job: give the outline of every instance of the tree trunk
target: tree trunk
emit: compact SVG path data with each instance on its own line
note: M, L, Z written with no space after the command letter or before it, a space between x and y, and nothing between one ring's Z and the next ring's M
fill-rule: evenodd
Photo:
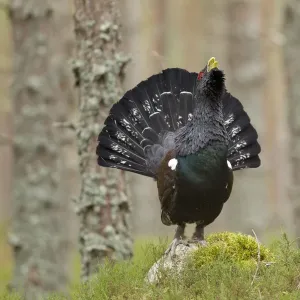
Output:
M131 89L141 81L145 79L167 67L164 55L165 41L165 19L166 1L156 0L145 0L141 1L131 0L119 1L123 3L122 18L124 26L123 31L124 42L126 49L133 57L132 61L128 66L127 71L130 76L126 76L124 84L126 89ZM137 236L161 235L164 236L171 228L162 224L160 216L160 204L157 192L157 184L153 179L133 173L127 175L129 175L131 180L130 185L131 186L133 211L132 216L133 234Z
M70 32L70 6L68 0L53 0L49 1L31 0L11 0L9 9L12 25L14 53L14 79L12 89L12 94L14 114L14 139L13 143L14 155L14 177L13 190L14 194L12 231L10 235L10 242L13 248L15 264L12 286L24 295L27 300L44 299L47 294L54 291L65 292L68 281L69 235L68 229L69 203L68 191L63 181L64 161L62 157L61 145L64 141L53 124L66 120L67 103L66 99L70 98L71 79L66 62L71 47Z
M287 86L289 114L288 118L289 122L290 138L289 148L290 166L291 170L290 177L290 185L289 194L293 210L296 233L296 237L300 237L300 189L299 185L300 181L300 88L299 84L300 68L300 42L299 38L300 34L300 2L296 0L287 0L285 9L284 10L284 25L285 43L283 48L285 61L284 66L285 66L284 71L286 72ZM298 240L298 245L300 246L299 238Z
M1 225L7 222L11 217L11 208L12 176L12 147L11 143L12 137L12 117L11 106L9 96L9 88L11 80L11 45L10 40L11 38L10 33L7 29L10 25L4 11L0 11L0 23L2 40L0 48L0 89L1 91L0 100L0 170L3 170L0 173L0 223Z
M260 18L261 4L260 0L230 0L227 5L228 31L228 68L227 85L228 89L235 97L239 98L243 105L259 135L259 141L264 150L264 128L265 116L261 113L263 110L263 86L264 64L262 59L261 28ZM235 172L233 192L230 201L226 204L228 220L234 220L234 224L230 224L230 230L242 230L250 234L253 228L261 237L266 221L266 214L268 211L267 201L268 197L265 180L266 176L266 158L263 151L261 155L262 163L261 167L257 169L248 169ZM235 224L243 224L242 228Z
M127 192L127 185L125 173L118 170L97 167L97 161L95 153L98 135L111 105L121 97L121 85L124 78L124 68L129 59L121 53L120 45L121 43L119 17L117 6L118 1L108 0L75 0L76 11L75 16L75 28L77 47L77 58L74 62L74 71L79 88L80 108L79 122L76 127L78 146L80 172L82 181L81 192L76 205L77 211L80 217L80 230L79 237L82 267L82 277L84 281L97 271L97 268L104 258L108 257L113 260L130 258L132 254L132 241L129 228L129 215L130 209Z
M268 191L270 219L268 226L268 231L273 233L281 231L283 227L290 232L291 219L291 207L288 201L287 189L289 168L288 163L288 139L287 112L288 106L286 101L287 97L285 87L285 74L283 71L286 67L284 62L282 45L284 40L280 31L282 27L284 6L284 0L263 0L261 17L262 23L261 27L263 51L264 75L264 96L263 103L265 130L264 152L268 154L264 163L267 169L267 180L266 180ZM274 157L276 157L276 163L274 163Z

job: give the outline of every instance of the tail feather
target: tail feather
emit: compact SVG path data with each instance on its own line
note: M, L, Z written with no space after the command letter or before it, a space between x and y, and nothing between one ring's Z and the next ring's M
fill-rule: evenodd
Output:
M142 146L136 142L137 141L130 136L129 136L127 132L120 126L116 123L110 123L112 124L108 124L103 132L99 137L99 139L103 137L105 137L114 141L117 143L123 144L125 147L125 145L131 149L140 156L143 157L144 153ZM103 145L106 146L106 144Z
M258 136L252 125L248 124L248 127L247 127L238 134L232 137L230 145L228 151L228 155L230 156L235 153L238 153L240 150L249 145L256 144L258 145L257 140Z
M98 156L98 163L100 166L116 168L122 169L128 171L135 172L147 176L153 176L153 174L145 169L146 161L144 155L144 150L141 145L140 145L130 137L122 130L117 125L109 124L104 129L99 136L98 140L99 142L96 152Z
M144 121L145 120L140 117L139 118L138 112L133 112L130 108L126 110L123 103L121 101L117 104L113 105L109 116L105 122L105 125L112 124L115 122L124 129L124 131L128 133L132 138L137 140L139 144L143 138L142 131L145 126L146 126ZM130 101L126 102L130 105Z
M102 146L100 149L104 148L105 149L112 150L121 155L126 159L130 160L139 164L142 165L145 163L145 159L141 156L136 153L135 153L133 149L130 149L129 145L124 143L119 140L116 140L112 138L107 134L106 136L105 133L99 138L99 142L100 142Z
M140 174L145 176L149 176L151 177L154 175L150 175L145 171L145 167L134 163L129 160L125 160L122 156L117 154L113 151L108 149L101 149L98 153L98 161L97 161L99 165L105 167L116 168Z
M145 139L147 139L153 143L154 144L159 142L159 138L156 132L150 127L146 127L142 132L142 136L143 135Z
M236 118L233 123L230 124L226 129L230 138L232 139L239 134L240 134L243 129L250 124L250 120L247 114L246 114L244 110L241 114L242 115L237 115Z
M161 112L158 111L150 115L150 119L152 126L153 129L157 132L163 132L168 130L168 126L166 122L161 113Z
M162 109L164 113L165 121L166 122L168 126L170 131L174 131L178 129L177 118L178 120L177 113L177 104L178 102L175 96L172 92L165 92L161 94Z
M150 127L149 113L150 109L149 103L147 99L146 98L145 100L146 95L141 92L141 89L133 89L125 94L123 98L117 103L113 106L117 110L119 106L119 105L123 107L124 107L125 116L128 115L132 120L134 124L137 123L139 124L142 130L147 127ZM112 110L111 113L114 117L118 115L118 111L116 111ZM144 101L143 103L140 99L145 99Z
M233 164L232 166L232 170L234 171L243 169L248 168L256 168L260 166L260 159L258 155L257 155L250 158L243 160L238 161Z
M191 116L194 109L193 94L190 92L182 91L179 96L179 105L180 113L178 121L180 125L181 126L187 123Z
M255 156L257 155L254 153L259 153L260 151L260 147L258 143L254 143L239 150L239 151L234 153L228 157L229 159L229 160L233 161L233 163L234 165L239 162L243 160L246 160Z

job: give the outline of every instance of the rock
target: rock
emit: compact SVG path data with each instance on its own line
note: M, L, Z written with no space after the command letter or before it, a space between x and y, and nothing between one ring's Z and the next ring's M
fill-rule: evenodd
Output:
M176 248L175 253L173 257L171 257L171 251L166 255L165 255L156 262L150 269L147 275L146 280L148 283L153 284L158 282L162 275L161 273L165 271L169 271L174 272L178 274L182 270L187 257L199 247L199 245L197 244L179 244Z

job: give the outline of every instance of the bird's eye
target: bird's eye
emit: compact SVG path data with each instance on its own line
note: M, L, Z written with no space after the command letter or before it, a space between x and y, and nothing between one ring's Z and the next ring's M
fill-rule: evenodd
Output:
M197 77L197 80L201 80L204 74L204 72L202 71L200 72L199 73Z

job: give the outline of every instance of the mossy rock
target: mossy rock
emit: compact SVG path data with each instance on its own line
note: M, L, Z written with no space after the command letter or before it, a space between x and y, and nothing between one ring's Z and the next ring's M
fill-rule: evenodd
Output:
M217 261L222 261L231 263L246 267L252 267L256 266L258 259L258 244L255 238L252 236L240 233L224 232L214 233L206 237L206 240L208 244L206 247L200 247L192 253L191 257L193 266L194 265L197 269L206 264L211 264ZM268 248L261 244L259 244L260 258L260 263L274 262L275 256Z

